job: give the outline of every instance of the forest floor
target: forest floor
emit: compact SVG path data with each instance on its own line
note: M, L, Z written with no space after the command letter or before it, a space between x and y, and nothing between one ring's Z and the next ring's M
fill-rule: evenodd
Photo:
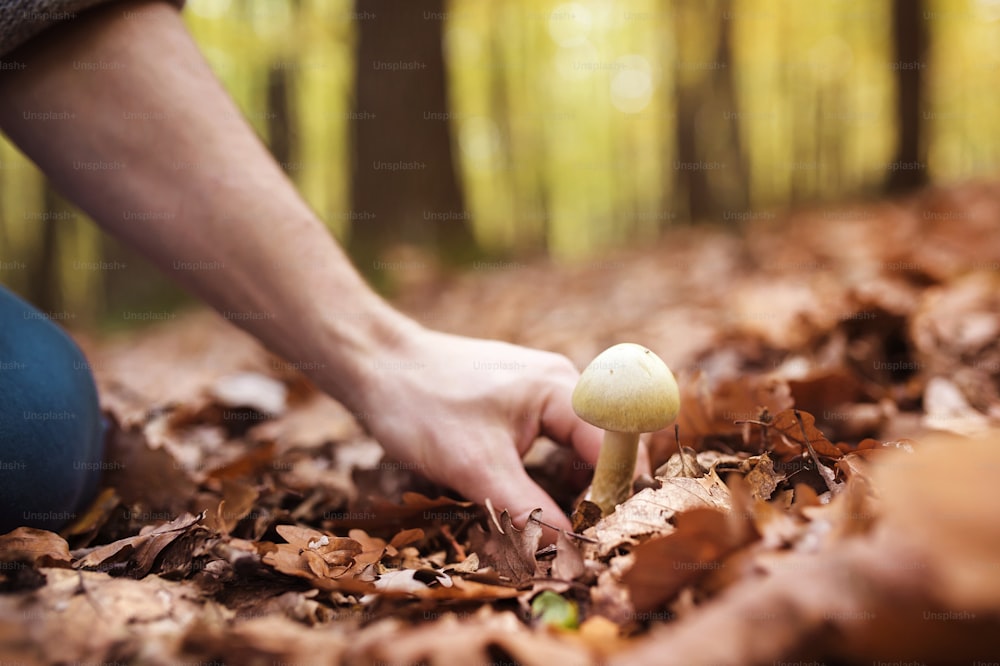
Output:
M610 344L629 340L651 347L675 370L682 392L679 452L672 430L648 441L655 475L613 514L541 548L537 523L516 531L505 514L460 501L387 459L346 409L318 393L299 373L212 313L195 312L123 337L81 340L98 379L105 408L115 422L104 491L88 513L61 534L23 528L0 537L0 663L463 664L575 664L974 663L1000 660L1000 373L1000 196L986 184L931 190L904 200L797 211L744 225L734 233L710 228L680 229L645 249L619 252L571 269L533 262L486 264L451 280L420 270L405 278L398 305L433 327L560 351L582 367ZM580 490L564 481L576 462L558 447L538 443L525 464L568 510Z

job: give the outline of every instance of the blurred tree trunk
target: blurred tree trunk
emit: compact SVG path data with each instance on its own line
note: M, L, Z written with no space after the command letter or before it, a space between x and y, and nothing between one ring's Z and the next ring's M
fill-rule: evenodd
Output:
M744 148L741 126L742 115L735 91L735 71L732 49L733 37L732 0L719 0L718 11L723 18L719 32L716 56L716 60L721 66L715 81L716 96L714 102L725 111L730 110L730 123L722 122L722 131L717 134L721 142L718 147L719 160L726 164L726 168L720 172L725 177L721 179L723 202L728 208L742 210L749 206L750 196L749 168Z
M891 192L900 192L920 187L927 183L926 162L921 137L921 106L924 80L923 69L926 65L927 41L927 26L923 16L924 4L923 0L892 0L892 21L894 56L893 64L897 73L897 146L892 168L887 183L887 189Z
M297 115L291 107L293 98L293 91L289 82L288 71L292 63L285 61L273 63L268 72L267 101L266 121L268 130L268 140L270 152L290 177L296 177L294 171L302 167L292 163L293 152L292 147L292 137L297 136L295 125Z
M67 210L65 203L51 185L46 182L43 197L45 218L39 222L41 226L40 240L37 245L35 260L30 263L30 275L27 286L26 299L44 312L50 312L58 309L62 303L60 284L62 267L59 261L58 225L60 224L59 214Z
M673 9L677 64L674 105L676 110L675 131L676 158L673 162L676 182L674 191L686 200L687 213L691 220L720 219L725 212L745 209L749 201L749 176L741 143L740 118L733 78L731 0L718 0L708 3L685 0L668 0ZM713 47L706 49L700 41L706 33L715 36Z
M445 66L442 50L444 0L355 0L358 38L354 109L351 125L353 156L351 191L351 230L348 248L357 266L370 275L374 263L394 245L406 244L441 253L445 261L458 261L469 258L475 247L451 149L452 141Z

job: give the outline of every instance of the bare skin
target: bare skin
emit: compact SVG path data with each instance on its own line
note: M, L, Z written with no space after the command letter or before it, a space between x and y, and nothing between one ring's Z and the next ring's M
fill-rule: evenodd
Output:
M460 337L432 331L396 312L368 288L315 214L309 209L210 71L174 7L160 2L126 2L105 6L43 33L7 58L27 64L25 70L0 72L0 128L45 171L54 184L109 232L138 249L168 274L222 313L241 313L247 318L229 317L277 354L315 369L309 373L316 384L356 413L389 454L473 500L508 508L519 525L535 507L542 507L546 521L564 529L570 525L556 504L527 476L520 458L540 433L575 449L585 462L596 462L602 431L576 418L569 401L579 373L564 356L498 342ZM69 113L64 120L40 120L43 112ZM159 219L144 220L135 213L158 213ZM486 370L497 363L515 370Z

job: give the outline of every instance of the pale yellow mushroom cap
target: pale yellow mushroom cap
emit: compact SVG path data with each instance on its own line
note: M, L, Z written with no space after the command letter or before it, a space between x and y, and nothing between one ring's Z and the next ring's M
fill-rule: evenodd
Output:
M620 343L609 348L594 358L581 375L572 396L572 408L581 419L605 430L635 433L652 432L665 427L675 420L679 410L680 397L676 380L667 365L651 350L635 343Z

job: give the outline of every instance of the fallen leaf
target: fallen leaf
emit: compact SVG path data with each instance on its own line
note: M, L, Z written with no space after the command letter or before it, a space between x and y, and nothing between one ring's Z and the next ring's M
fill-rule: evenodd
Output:
M713 470L707 475L700 478L677 477L660 479L661 487L643 490L629 498L584 534L598 540L597 551L603 557L619 546L638 543L644 536L668 534L674 529L670 521L679 513L690 509L710 507L728 511L731 507L729 490Z
M610 659L610 664L661 663L771 664L777 661L820 659L848 663L892 660L921 663L970 663L993 658L1000 621L1000 577L996 576L996 554L1000 548L1000 504L993 502L1000 457L996 434L972 441L944 436L927 441L913 454L889 454L875 463L875 485L882 488L883 517L871 533L873 538L832 539L816 550L774 555L766 577L746 578L680 623L662 628ZM976 464L968 466L958 451L976 458ZM726 641L705 641L705 635L725 635ZM832 500L842 504L850 499L849 491Z
M572 581L583 575L586 569L583 553L577 546L574 541L562 531L557 534L556 549L556 556L553 562L551 572L552 578L564 581Z
M622 577L637 612L649 612L661 607L681 590L721 565L721 559L731 551L747 542L750 537L749 531L741 528L742 522L732 520L725 514L714 509L700 508L690 510L675 516L676 529L673 533L646 541L635 548L633 552L635 559L631 568Z
M0 562L11 564L23 564L34 567L70 566L71 556L66 541L58 535L50 531L27 527L20 527L0 536Z
M513 524L509 514L505 509L498 518L488 499L486 505L489 516L487 523L489 533L485 532L477 524L470 533L471 550L479 556L481 562L494 568L501 577L515 587L522 587L541 574L535 555L542 537L542 526L532 518L540 517L540 510L533 511L526 522L524 530L518 530Z
M779 483L785 479L785 474L775 471L774 463L766 452L748 462L750 469L745 478L753 497L762 500L769 499Z
M543 633L535 633L526 627L510 612L497 613L486 608L471 617L461 618L448 614L434 622L414 627L386 627L391 633L391 639L364 641L349 654L347 661L372 663L411 664L424 662L434 664L480 664L495 663L490 648L496 648L522 666L549 666L553 664L572 666L590 664L592 660L586 650L568 641Z
M975 435L986 431L990 425L988 417L971 406L959 388L951 381L943 377L933 377L926 384L924 403L925 415L922 423L930 429L946 431L962 435Z
M368 508L346 511L341 515L333 515L329 522L332 527L360 527L369 531L387 528L401 529L438 522L452 522L465 523L473 521L481 515L473 502L458 500L442 496L433 499L414 492L405 492L402 505L382 500L375 502Z
M139 535L119 540L92 550L75 562L73 566L78 569L118 572L137 578L145 576L152 568L158 555L176 539L201 522L205 515L184 514L171 521L142 531Z
M166 513L177 515L188 510L188 500L195 495L197 486L187 474L183 465L163 448L151 449L141 428L122 430L112 426L105 463L106 472L102 482L113 488L127 506L146 506L151 513Z
M227 480L222 480L222 499L213 507L204 507L205 515L204 523L209 529L224 534L229 534L240 521L250 513L259 498L259 493L253 486L237 481Z
M352 643L357 640L356 624L334 622L323 625L320 631L275 614L268 614L263 617L258 615L230 625L194 625L189 627L184 637L184 654L189 656L191 662L212 663L252 663L264 661L275 664L307 664L311 666L337 666L345 662L344 655Z
M789 460L804 454L808 451L807 440L818 455L838 460L844 453L831 443L827 438L815 425L815 419L813 415L804 411L788 409L774 415L767 427L772 431L777 433L780 437L771 439L774 452L785 461ZM798 416L802 420L801 425Z
M104 573L50 568L43 571L49 583L34 592L0 596L0 626L13 626L30 642L32 657L41 663L78 663L81 657L107 663L145 660L148 655L180 655L182 638L187 630L197 625L204 627L220 626L231 617L231 613L218 603L202 597L193 585L163 580L154 574L139 580L111 577Z
M266 442L245 452L235 459L221 466L208 470L207 474L209 478L224 480L240 479L254 476L264 469L273 468L275 449L275 444L271 442Z
M681 391L681 410L677 422L682 445L691 447L697 450L703 448L703 439L710 437L742 438L744 429L737 421L760 418L762 413L779 413L792 407L793 402L787 382L783 378L759 375L749 375L733 379L712 381L703 373L699 371L692 374L682 373L678 381ZM677 450L673 431L660 431L651 436L649 445L654 465L666 460Z

